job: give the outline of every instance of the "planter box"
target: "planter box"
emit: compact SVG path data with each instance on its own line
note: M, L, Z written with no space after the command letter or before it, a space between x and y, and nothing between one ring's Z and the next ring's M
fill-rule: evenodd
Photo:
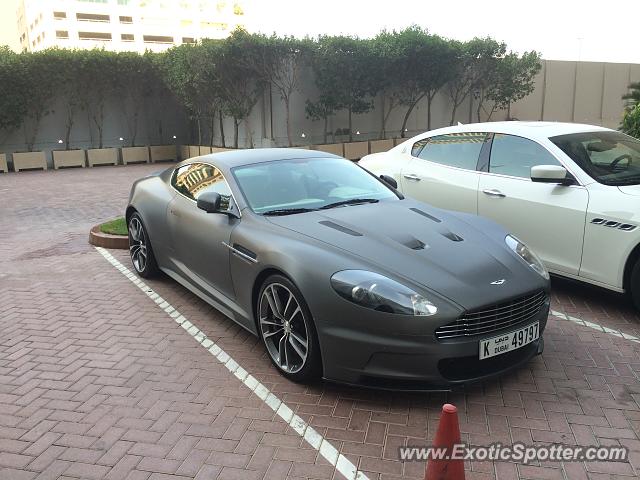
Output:
M217 153L234 150L232 148L220 147L212 147L211 149L211 153Z
M340 156L344 156L343 143L337 144L323 144L311 146L313 150L315 150L324 152L329 153Z
M199 146L195 146L191 145L190 147L189 145L189 153L188 158L191 158L196 157L200 155L200 151Z
M199 147L200 155L207 155L212 153L212 147L206 146L201 146Z
M184 160L188 158L189 158L189 146L185 145L181 145L180 148L180 160Z
M384 140L372 140L370 143L370 153L376 153L385 152L389 150L394 147L394 139L386 139Z
M44 152L24 152L20 153L13 153L14 172L18 172L25 169L40 169L47 170L47 166L46 157Z
M306 145L304 146L300 146L286 147L288 148L299 149L303 149L307 150L310 149L310 146Z
M365 156L369 153L369 144L366 140L365 142L358 142L344 143L344 157L351 160L358 160Z
M6 154L0 154L0 171L7 173L8 171L8 167L6 158Z
M150 160L154 163L160 161L177 161L177 149L175 145L167 145L163 146L150 146Z
M143 147L122 147L122 154L123 164L126 165L130 163L149 163L149 150L147 146Z
M87 150L88 163L90 167L97 165L118 165L118 148L103 148L101 149L91 149Z
M85 150L63 150L61 151L52 151L53 159L54 169L58 169L61 167L85 167Z
M394 141L394 146L398 145L398 144L402 143L407 140L409 139L407 138L395 138Z

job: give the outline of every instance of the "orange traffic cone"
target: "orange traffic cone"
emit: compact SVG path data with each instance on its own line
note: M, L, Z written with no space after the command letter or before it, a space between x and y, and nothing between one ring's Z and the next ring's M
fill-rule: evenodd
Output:
M447 450L446 458L452 454L454 444L461 444L461 439L456 406L450 404L446 404L442 406L442 411L437 431L433 443L433 448L443 449ZM432 458L429 458L425 473L425 480L464 480L465 476L464 467L463 459L435 458L432 452Z

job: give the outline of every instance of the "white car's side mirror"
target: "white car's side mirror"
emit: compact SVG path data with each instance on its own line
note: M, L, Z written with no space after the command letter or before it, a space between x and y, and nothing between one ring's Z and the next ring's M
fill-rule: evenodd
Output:
M531 181L543 183L552 183L569 185L575 183L572 177L567 175L567 171L564 167L556 165L539 165L531 167Z

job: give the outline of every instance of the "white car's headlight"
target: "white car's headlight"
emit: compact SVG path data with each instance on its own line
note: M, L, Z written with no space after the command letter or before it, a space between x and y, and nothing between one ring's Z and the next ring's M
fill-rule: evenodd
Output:
M506 235L505 240L506 244L534 270L547 280L549 279L549 274L539 257L517 238L511 235Z
M417 316L430 316L436 314L438 310L434 304L422 295L403 285L382 275L373 272L362 270L345 270L335 273L331 278L331 285L338 294L346 299L364 307L383 312Z

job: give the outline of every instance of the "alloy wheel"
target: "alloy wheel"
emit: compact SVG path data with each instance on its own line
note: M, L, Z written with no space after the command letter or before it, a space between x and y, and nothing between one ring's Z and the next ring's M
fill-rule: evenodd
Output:
M138 272L143 272L146 267L148 259L147 246L147 241L144 229L140 220L135 216L130 219L128 230L129 232L129 249L133 265Z
M305 365L309 351L309 334L304 313L293 293L284 285L277 283L271 283L264 288L259 305L259 319L261 331L267 350L274 361L284 372L291 373L299 372Z

